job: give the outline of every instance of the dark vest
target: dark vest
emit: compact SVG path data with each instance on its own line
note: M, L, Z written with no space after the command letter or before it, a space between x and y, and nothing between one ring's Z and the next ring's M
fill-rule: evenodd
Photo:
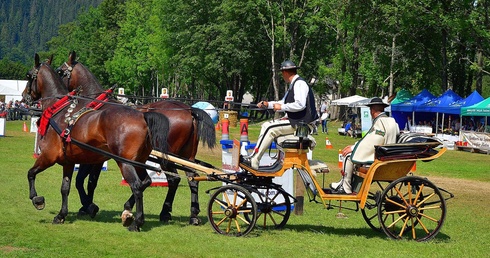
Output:
M306 105L305 109L298 112L290 112L286 111L288 118L290 122L293 126L297 125L301 121L308 124L318 119L318 115L316 109L314 96L313 91L311 87L309 87L308 96L307 95ZM295 80L287 93L284 103L294 103L294 85L298 80L306 81L300 77Z

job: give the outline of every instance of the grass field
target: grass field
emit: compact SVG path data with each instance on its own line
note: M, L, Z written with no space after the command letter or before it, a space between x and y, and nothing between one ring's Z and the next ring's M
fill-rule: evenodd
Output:
M33 153L34 134L22 132L22 121L8 121L6 127L6 137L0 137L0 225L0 257L229 257L476 257L487 257L490 237L490 210L488 198L490 194L490 155L453 151L448 151L440 158L429 163L418 162L415 174L426 177L437 185L455 194L455 198L448 201L445 225L434 240L424 243L391 240L369 228L359 211L342 210L349 217L345 219L336 218L337 210L325 210L322 205L311 202L305 203L303 216L292 215L283 230L254 230L247 237L236 238L219 235L214 232L207 221L206 214L209 197L204 192L219 182L201 182L200 193L202 226L188 226L189 190L186 182L182 181L175 202L172 221L167 224L160 224L158 217L167 188L151 187L145 191L145 212L146 222L140 233L128 232L121 224L119 216L130 193L130 188L120 185L121 176L113 161L109 161L109 171L102 173L94 200L102 209L94 219L76 217L80 202L73 183L69 199L70 211L64 225L51 225L53 217L58 213L61 203L60 189L62 176L60 166L56 165L40 174L37 179L38 193L46 197L46 209L38 211L33 207L28 197L27 170L34 164ZM353 139L336 135L337 123L329 123L330 135L321 134L316 136L318 144L312 157L326 161L331 169L326 182L338 179L337 157L338 149L353 143ZM221 149L217 148L213 150L203 149L199 151L199 158L220 167ZM259 125L249 124L250 140L254 141L257 137ZM230 128L231 138L239 138L238 128ZM334 148L325 149L325 139L327 135Z

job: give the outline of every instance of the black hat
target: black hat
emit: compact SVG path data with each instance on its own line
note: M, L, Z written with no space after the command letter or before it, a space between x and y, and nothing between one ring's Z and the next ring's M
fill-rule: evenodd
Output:
M280 69L279 69L280 71L293 69L297 69L301 68L297 66L292 62L293 61L287 60L283 62L282 63Z
M383 105L385 107L389 106L389 104L383 102L381 98L377 97L373 97L375 98L372 98L370 102L367 104L366 105L366 106L379 105Z

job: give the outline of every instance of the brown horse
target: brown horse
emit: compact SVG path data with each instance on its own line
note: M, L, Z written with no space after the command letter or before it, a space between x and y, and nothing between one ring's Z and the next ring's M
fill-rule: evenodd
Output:
M68 198L73 171L75 163L86 164L102 163L111 157L115 159L123 176L130 185L136 205L136 213L133 219L128 220L126 225L130 231L139 231L144 222L143 203L143 192L151 183L151 179L148 175L144 166L153 148L165 152L166 131L161 128L168 128L169 122L166 117L158 113L143 113L128 107L117 105L109 105L103 110L94 110L89 107L93 102L79 98L67 90L60 78L47 63L40 63L38 54L35 54L35 66L27 74L28 82L23 93L24 100L28 102L39 101L42 105L43 113L39 123L39 145L40 153L32 168L28 172L28 177L30 192L30 198L37 209L44 209L44 196L38 196L35 186L36 175L57 163L63 167L63 177L61 189L62 199L62 204L60 212L55 217L52 223L59 224L63 223L68 213Z
M210 148L214 148L216 142L216 138L214 124L209 115L204 111L197 108L193 108L182 102L169 100L162 100L142 106L138 106L137 109L144 112L152 111L161 113L167 116L170 121L170 128L168 140L168 151L171 153L196 162L195 158L200 140ZM57 70L63 81L70 91L80 86L83 95L93 98L105 91L93 74L82 64L76 61L76 52L72 51L69 56L67 62L60 66ZM81 166L77 175L76 185L79 192L81 201L83 206L81 210L87 207L86 212L91 216L95 216L94 212L99 208L93 202L93 196L102 164L98 164L93 166ZM180 182L180 177L167 174L168 185L169 189L160 214L160 220L164 222L171 220L171 215L172 207L175 195ZM197 225L201 223L198 217L200 211L198 199L198 181L189 181L189 185L191 192L190 224ZM177 168L184 170L188 176L194 176L196 172L187 168L179 167L176 164L168 163L163 165L163 169L177 174ZM88 191L86 194L83 183L87 175L90 178L87 185Z

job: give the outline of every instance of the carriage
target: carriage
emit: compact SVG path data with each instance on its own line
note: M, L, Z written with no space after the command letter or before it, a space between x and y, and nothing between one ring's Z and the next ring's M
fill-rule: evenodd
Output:
M160 132L184 131L179 128L171 127L167 117L162 114L153 114L158 108L148 108L152 111L144 113L112 103L95 111L91 104L98 107L102 100L88 100L84 97L77 97L74 91L68 91L49 64L41 64L36 53L35 65L28 74L29 82L23 96L46 101L43 114L49 116L45 121L46 136L43 141L46 147L28 173L30 198L37 209L44 209L44 197L38 196L35 187L36 175L56 163L63 164L62 207L52 223L63 223L68 212L67 201L74 164L79 161L89 164L101 163L110 158L116 160L124 177L129 180L133 195L124 206L128 213L136 202L136 217L129 216L125 224L131 231L139 231L144 222L142 192L151 183L145 169L167 172L156 167L149 166L144 163L150 152L166 168L185 170L192 188L191 207L191 224L198 223L197 183L201 181L220 181L224 185L207 190L211 197L207 209L207 215L212 228L221 235L244 236L251 232L258 223L264 227L282 228L286 225L296 199L272 180L291 169L300 175L308 195L315 201L317 197L326 209L331 207L331 201L354 202L361 211L364 219L371 228L396 239L407 237L419 241L425 241L435 237L443 225L446 214L446 200L453 197L451 193L437 187L427 179L411 175L410 170L416 161L431 161L441 156L447 148L436 149L441 142L423 142L376 146L376 160L372 165L359 167L354 178L354 194L335 194L321 187L315 176L315 171L327 171L328 167L319 162L313 166L306 156L312 143L308 136L308 129L306 125L299 126L295 136L278 142L278 156L274 164L255 170L241 160L238 142L233 153L237 171L230 173L194 158L200 134L191 132L188 137L171 137L178 140L193 138L193 148L184 142L184 151L190 151L189 158L181 156L179 151L174 150L176 143L169 144L167 134L148 141L148 135L158 136ZM103 136L100 131L89 130L96 135L87 133L91 126L83 123L81 127L74 126L75 121L107 123ZM119 139L124 133L113 134L114 130L128 132L127 122L139 125L131 131L137 137L124 137L125 143ZM173 194L165 200L160 218L169 219ZM190 119L178 119L182 121L192 121L204 116L191 114L192 110L177 107L176 111L190 115ZM99 86L92 83L75 83L76 76L68 76L70 84L87 86L99 90ZM100 142L98 146L115 146L116 148L104 149L93 146L94 139ZM82 65L67 67L71 75ZM119 114L120 123L114 123L114 114ZM64 107L68 108L64 116L58 115ZM209 144L214 137L202 138ZM197 124L185 128L202 128ZM139 143L128 142L139 138ZM82 135L91 138L82 140ZM93 187L90 198L93 199ZM55 102L57 96L62 98Z
M361 166L356 169L353 182L354 194L335 194L329 189L323 189L316 177L315 172L328 171L328 167L321 162L308 160L307 153L312 141L298 129L295 137L290 137L277 143L278 151L276 162L270 166L262 166L256 171L244 162L240 162L238 171L234 173L225 172L208 164L190 162L174 156L153 151L152 155L201 172L204 176L189 178L189 180L208 181L222 181L224 185L207 190L210 195L207 213L210 225L219 234L235 236L245 236L256 226L279 228L286 226L296 199L279 185L271 181L276 177L282 176L287 170L291 169L300 175L310 200L319 200L325 208L331 208L331 201L352 202L360 209L364 219L371 228L384 233L389 237L395 239L409 238L418 241L426 241L436 236L444 223L446 212L446 200L453 197L451 193L437 187L428 179L412 175L410 171L417 161L430 161L440 157L447 148L435 149L441 144L436 141L413 143L406 143L376 146L376 161L369 166ZM242 160L239 153L239 143L235 143L233 154L235 163Z

